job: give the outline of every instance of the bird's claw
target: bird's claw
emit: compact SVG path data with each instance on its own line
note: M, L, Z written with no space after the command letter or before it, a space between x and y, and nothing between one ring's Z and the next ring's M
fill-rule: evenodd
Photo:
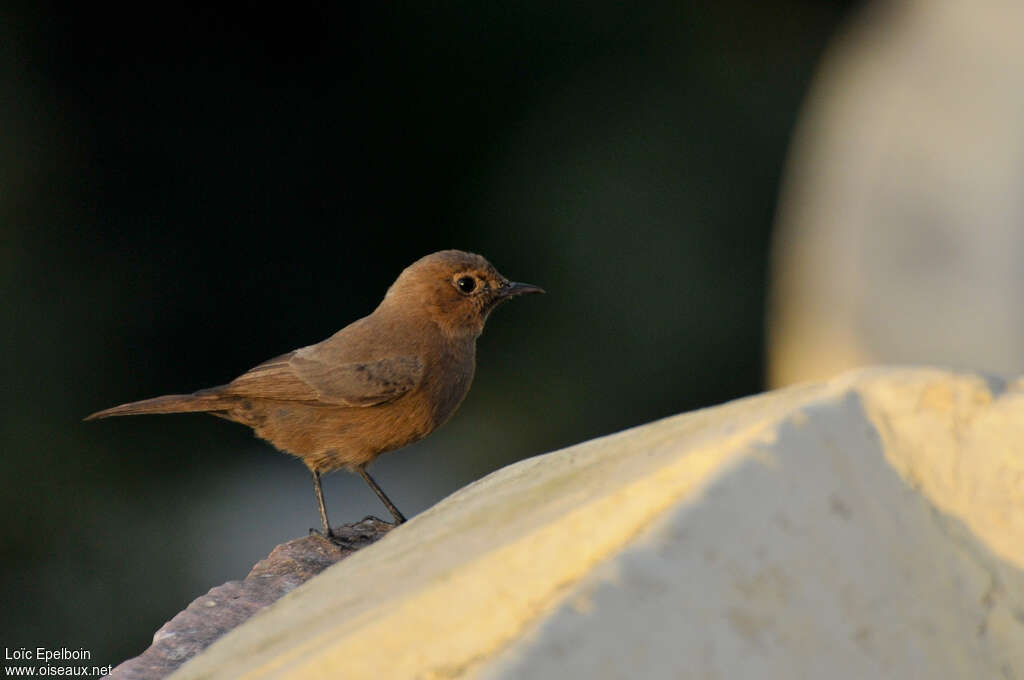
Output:
M310 528L309 531L310 536L315 535L336 545L343 546L349 545L349 541L342 537L330 530L326 533L320 529Z
M377 523L386 525L392 527L396 527L403 522L395 521L387 521L373 515L366 515L359 523L370 521Z

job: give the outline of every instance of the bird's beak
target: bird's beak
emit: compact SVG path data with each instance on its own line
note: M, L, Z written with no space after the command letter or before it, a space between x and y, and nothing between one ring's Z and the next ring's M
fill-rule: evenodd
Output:
M498 294L501 299L506 299L522 295L539 293L543 295L546 291L538 286L530 284L517 282L511 282L497 290Z

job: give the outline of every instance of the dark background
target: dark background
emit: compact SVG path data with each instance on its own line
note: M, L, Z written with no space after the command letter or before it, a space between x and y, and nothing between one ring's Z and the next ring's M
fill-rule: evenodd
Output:
M768 245L779 179L798 110L823 49L851 11L851 2L783 0L771 2L514 4L322 3L259 13L187 5L104 9L93 4L6 3L0 11L0 279L3 294L2 569L1 647L86 647L100 665L140 653L160 625L208 588L243 575L276 545L318 524L307 471L236 425L199 415L79 422L94 410L130 400L221 384L263 359L321 339L373 308L401 268L428 252L452 246L485 254L507 276L547 287L548 296L521 299L495 313L481 342L475 387L454 420L430 439L379 461L375 476L410 516L504 464L637 424L760 391ZM336 474L324 482L332 520L338 523L387 512L357 478Z

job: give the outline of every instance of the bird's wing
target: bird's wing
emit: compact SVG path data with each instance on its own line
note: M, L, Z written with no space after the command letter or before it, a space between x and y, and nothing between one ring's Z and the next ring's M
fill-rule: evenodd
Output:
M224 394L294 401L317 402L350 407L372 406L394 400L418 386L423 374L423 362L416 356L403 356L360 362L335 363L308 356L300 350L273 359L253 368L224 387Z

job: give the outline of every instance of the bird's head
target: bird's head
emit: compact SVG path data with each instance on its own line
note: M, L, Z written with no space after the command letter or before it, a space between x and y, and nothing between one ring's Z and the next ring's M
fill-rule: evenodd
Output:
M491 311L504 302L519 295L545 292L539 286L510 281L500 273L482 256L458 250L445 250L428 255L415 262L404 270L388 291L383 304L417 313L424 313L448 335L459 336L470 335L479 336Z

